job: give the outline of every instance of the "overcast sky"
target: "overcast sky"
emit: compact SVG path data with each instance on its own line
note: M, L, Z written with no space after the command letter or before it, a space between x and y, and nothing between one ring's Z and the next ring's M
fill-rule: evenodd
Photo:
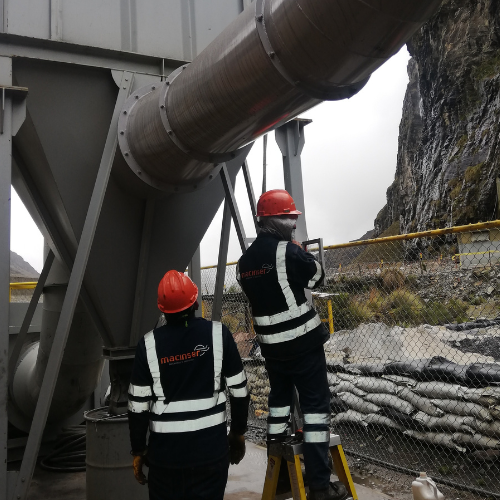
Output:
M305 145L302 155L302 164L308 233L310 238L323 237L325 245L344 242L358 238L373 227L374 218L385 203L386 190L393 180L396 166L398 137L404 95L408 81L407 71L408 53L405 46L401 51L374 73L365 88L351 99L337 102L326 102L307 112L303 117L314 121L305 128ZM43 264L43 239L14 190L12 192L11 249L20 255L40 272ZM275 136L272 132L268 138L267 165L267 189L284 188L281 154L275 141ZM222 217L222 206L201 243L202 265L216 264ZM249 156L248 162L256 197L260 194L262 185L263 141L258 139ZM247 236L255 236L243 178L240 173L236 182L236 195ZM241 254L235 233L232 227L228 261L237 260Z

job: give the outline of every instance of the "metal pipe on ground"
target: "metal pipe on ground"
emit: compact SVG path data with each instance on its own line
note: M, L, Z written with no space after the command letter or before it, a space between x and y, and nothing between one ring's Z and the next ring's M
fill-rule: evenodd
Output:
M119 128L120 147L126 161L139 178L159 189L174 190L185 187L198 187L202 181L215 174L220 163L235 156L238 149L324 100L337 100L352 97L365 85L371 74L402 47L411 36L439 7L441 0L339 0L326 2L322 0L256 0L253 6L247 9L232 23L189 65L184 65L169 76L164 82L133 93L126 104Z

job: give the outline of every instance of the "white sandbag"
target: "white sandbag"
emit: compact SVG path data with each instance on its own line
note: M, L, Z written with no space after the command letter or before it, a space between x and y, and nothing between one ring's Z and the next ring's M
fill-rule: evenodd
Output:
M347 392L355 394L356 396L363 397L368 393L358 388L350 382L346 381L340 380L338 384L330 387L330 391L335 394L342 392Z
M341 379L342 380L350 382L354 384L358 377L357 375L348 374L344 373L337 373L337 377Z
M443 433L419 432L411 430L408 430L403 433L416 439L430 443L435 445L439 445L448 447L456 450L461 452L465 452L467 450L464 448L459 446L454 442L452 434Z
M350 408L362 413L368 414L369 413L377 413L380 409L380 407L365 400L351 393L347 392L343 392L336 395L350 407Z
M493 419L488 410L477 404L469 402L459 401L447 399L432 399L433 404L447 413L452 413L456 415L469 416L475 417L483 421L492 421Z
M351 409L348 411L336 414L332 419L332 424L347 423L345 422L357 423L366 426L368 425L364 421L365 415L361 413Z
M457 384L452 384L441 382L434 382L421 382L416 384L412 389L414 392L426 397L433 399L450 399L461 400L465 396L466 388Z
M417 381L409 377L402 376L396 375L382 375L382 378L390 381L398 385L399 386L414 387L417 383Z
M468 417L451 414L446 414L438 418L436 417L430 416L422 412L419 412L413 416L414 420L430 429L437 430L441 430L455 432L460 432L474 434L474 429L468 425L469 419L474 417Z
M464 399L471 402L479 404L485 407L489 407L500 403L500 390L497 388L488 387L484 388L467 388L464 395Z
M491 406L489 409L489 411L493 419L500 420L500 406L498 405L494 405L496 406Z
M482 434L487 436L496 437L500 438L500 421L496 420L489 422L485 422L480 420L473 417L465 417L465 424L475 430Z
M461 433L453 433L453 440L458 444L476 448L477 449L500 449L500 441L492 437L486 436L476 433L472 435Z
M327 373L328 384L331 386L331 385L335 385L339 383L342 380L334 373Z
M379 378L373 377L358 377L354 383L356 387L366 392L371 393L381 393L394 394L395 396L398 386L390 381Z
M437 417L443 416L444 412L440 409L435 406L430 399L426 398L415 393L410 389L406 387L399 387L396 393L398 397L411 404L420 411L432 416Z
M402 432L404 431L404 427L387 417L377 414L371 413L365 416L365 423L370 424L382 425L391 428L398 430Z
M402 413L409 415L415 412L415 407L409 403L394 395L390 394L385 394L380 393L376 394L367 394L364 398L364 400L375 404L379 406L386 406L391 407Z

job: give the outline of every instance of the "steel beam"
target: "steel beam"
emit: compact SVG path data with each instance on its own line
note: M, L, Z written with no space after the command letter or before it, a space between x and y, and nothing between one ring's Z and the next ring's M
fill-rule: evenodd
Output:
M249 171L246 159L242 167L246 187L253 219L255 227L257 234L259 233L260 229L257 218L257 212L256 201Z
M117 146L117 130L118 118L123 104L129 93L133 75L124 71L118 95L96 180L85 222L59 320L54 336L53 343L34 415L18 480L16 486L13 500L25 500L27 496L52 398L69 331L82 285L83 279L105 194Z
M283 166L284 172L285 188L293 198L296 206L302 213L297 222L296 237L297 241L303 241L308 239L307 230L302 176L301 155L305 142L304 131L304 127L312 121L310 120L297 118L276 129L275 133L276 141L279 147L283 157Z
M0 498L6 498L7 492L7 440L8 418L7 413L8 391L8 379L6 375L8 370L9 324L9 294L10 272L10 213L11 191L11 159L12 137L11 133L12 117L12 103L9 98L5 101L4 110L4 130L0 137L0 373L4 374L0 378Z
M47 40L5 33L0 33L0 56L13 57L50 61L87 66L155 75L161 76L162 65L172 70L185 64L189 61L150 56L137 53L82 45L55 40Z
M153 226L155 207L155 199L148 199L145 203L145 208L138 268L137 274L136 287L134 298L134 305L129 346L136 346L141 336L141 328L140 328L143 310L144 298L150 249L151 239L151 235L153 230Z
M18 333L14 347L11 352L9 358L9 380L11 380L24 343L34 314L43 291L47 277L52 266L55 256L52 250L49 250L42 270L29 305L24 317L19 333Z
M231 225L231 212L227 198L225 199L224 205L222 225L220 242L216 278L212 308L211 321L220 321L222 316L222 301L224 290L226 267L229 241Z
M196 317L202 317L202 292L201 269L201 258L200 247L198 246L189 264L188 269L188 275L196 285L198 288L199 293L198 297L199 307L196 311L195 314Z
M244 228L241 219L234 193L233 187L225 163L220 171L221 179L224 187L225 195L234 224L242 252L245 253L247 246L246 238Z
M8 481L15 476L7 472L8 417L7 410L8 399L9 333L10 250L11 181L12 177L12 137L16 135L26 115L25 101L27 90L11 86L12 80L12 63L10 59L1 58L0 65L0 78L2 98L1 106L0 159L0 498L6 498L9 490Z

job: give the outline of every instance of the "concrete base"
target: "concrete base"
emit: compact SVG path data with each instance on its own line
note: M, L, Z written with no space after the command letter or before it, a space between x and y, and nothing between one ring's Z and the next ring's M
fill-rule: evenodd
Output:
M266 468L267 464L266 449L247 442L246 447L247 451L245 457L239 465L231 465L229 471L229 476L224 500L260 500L262 495ZM384 494L360 485L355 484L359 500L381 500L393 498Z
M227 486L224 500L260 500L262 495L265 473L267 464L266 449L247 442L247 449L245 457L240 464L230 466ZM85 472L77 473L55 473L45 471L37 467L29 492L28 500L45 500L49 499L66 500L86 500L86 476ZM356 484L356 490L358 494L359 500L384 500L393 498L369 488Z

